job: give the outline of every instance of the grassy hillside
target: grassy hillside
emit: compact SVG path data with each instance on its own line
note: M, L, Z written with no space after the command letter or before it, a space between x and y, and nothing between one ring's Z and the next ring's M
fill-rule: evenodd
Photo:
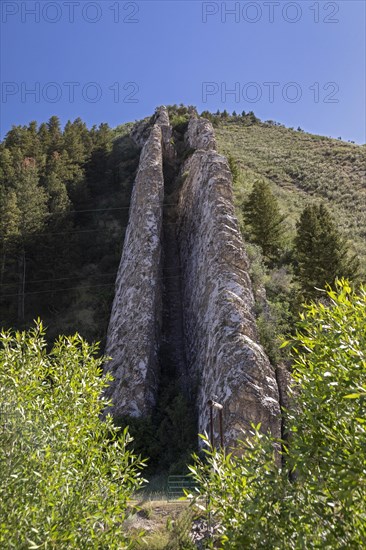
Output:
M243 117L230 117L215 124L219 151L224 154L231 154L238 163L240 170L240 175L235 187L236 205L240 207L256 179L263 178L271 182L274 191L280 202L281 209L286 216L290 234L294 231L296 222L303 207L308 201L324 200L335 215L340 229L352 243L361 261L363 271L366 272L366 147L290 129L271 123L257 123L249 125Z

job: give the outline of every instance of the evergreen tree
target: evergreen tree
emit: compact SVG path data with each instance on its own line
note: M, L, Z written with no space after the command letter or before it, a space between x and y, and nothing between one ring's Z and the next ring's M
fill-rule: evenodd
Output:
M55 213L59 214L64 213L68 211L70 207L70 200L68 196L66 186L61 180L56 173L51 173L47 179L47 188L49 196L49 201L48 201L50 213Z
M46 206L46 194L39 184L39 180L36 166L33 159L25 159L19 167L15 183L15 190L17 202L17 208L19 209L18 226L19 239L18 252L18 279L19 283L18 294L18 319L22 321L24 318L24 304L25 292L26 270L26 250L30 243L33 235L41 231L45 223L47 211Z
M72 202L81 202L86 196L85 171L82 162L73 161L66 150L62 150L62 154L55 150L52 154L48 155L45 170L43 175L41 178L41 183L48 193L52 194L49 188L51 176L55 175L65 188L66 190L65 196L68 195ZM51 183L53 189L55 184Z
M333 284L336 278L345 277L354 278L358 270L358 261L356 257L349 257L346 242L341 236L329 211L324 204L309 204L303 211L297 226L297 234L295 238L295 256L297 263L296 274L305 298L315 297L315 287L324 288L326 284Z
M86 176L88 183L88 185L94 195L97 195L105 190L106 174L108 166L108 161L111 150L111 132L108 124L103 123L97 128L94 126L91 130L90 134L93 142L93 149L89 161L86 166Z
M30 157L36 160L38 170L42 169L45 163L45 159L39 137L37 123L36 121L33 121L28 124L27 131L26 140L22 149L23 155L26 157Z
M237 160L229 153L227 156L229 167L232 174L233 183L234 187L235 185L238 181L240 173L240 172Z
M255 124L259 122L259 120L255 115L253 111L250 111L247 116L248 116L249 119L252 124Z
M71 161L81 164L85 163L89 156L92 148L92 140L86 126L79 117L73 122L68 121L65 126L63 137L64 145L64 149L66 150Z
M278 202L271 189L269 184L261 179L255 182L247 201L244 205L244 217L251 227L253 241L261 247L264 255L269 259L276 255L282 246L284 235L284 217L279 210Z
M3 242L7 242L8 240L13 239L19 235L20 217L20 211L17 204L17 197L15 191L12 189L8 189L1 187L0 190L0 237Z
M20 211L17 204L17 199L15 191L12 189L0 187L0 244L1 256L0 279L1 285L4 277L7 256L13 250L16 245L19 236L20 218Z
M15 172L14 167L13 157L10 149L3 146L0 150L0 184L7 186L11 185L11 184L14 179Z
M48 153L52 153L55 151L61 151L63 143L61 127L59 118L56 116L52 116L49 120L47 124L49 145L48 146Z
M38 137L40 145L42 149L42 151L45 155L47 153L50 141L49 135L48 128L46 123L41 123L38 130Z
M26 139L27 130L25 126L13 125L11 129L7 134L4 141L5 147L9 148L13 148L18 147L23 148L24 143Z
M39 180L36 166L32 161L25 159L17 174L17 179L15 183L15 190L17 198L17 204L20 211L20 232L23 243L33 234L41 231L45 221L46 209L46 195L44 191L39 185Z

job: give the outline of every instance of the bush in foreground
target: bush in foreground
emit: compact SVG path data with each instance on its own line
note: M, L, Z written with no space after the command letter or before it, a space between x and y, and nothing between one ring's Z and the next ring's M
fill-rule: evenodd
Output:
M106 403L101 395L109 379L101 377L101 359L96 357L96 346L90 346L78 335L69 338L61 337L48 354L41 323L28 332L6 333L1 335L0 358L1 413L0 420L1 443L0 454L0 547L17 549L114 549L129 548L130 544L123 532L122 524L126 516L127 500L141 484L140 470L144 463L126 448L131 440L127 430L119 435L109 416L102 422L101 415Z
M336 290L327 290L328 306L313 303L305 307L294 340L285 344L291 346L294 363L294 407L286 414L290 443L281 442L259 432L259 427L253 428L253 436L242 442L241 455L236 456L208 448L206 464L197 458L191 471L202 488L201 492L210 502L209 509L218 528L222 548L239 549L243 548L281 550L316 548L341 549L363 548L366 540L366 422L364 413L366 394L366 287L356 293L345 280L336 282ZM278 456L274 449L282 444L282 468L278 466Z

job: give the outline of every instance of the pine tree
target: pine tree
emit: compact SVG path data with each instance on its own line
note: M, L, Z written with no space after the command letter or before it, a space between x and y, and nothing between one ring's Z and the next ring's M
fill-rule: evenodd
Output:
M61 214L67 212L70 208L71 203L67 193L67 190L65 185L61 180L56 173L51 173L47 179L47 190L49 195L49 199L48 204L50 213L54 213Z
M46 194L39 184L37 168L33 159L24 159L23 163L18 167L18 171L14 187L17 201L16 203L19 210L19 225L18 230L19 234L18 257L18 279L19 283L18 294L18 319L22 321L24 318L24 303L25 291L26 269L26 251L33 235L41 231L45 223L47 211L46 206Z
M111 149L111 131L108 125L109 124L101 123L98 128L93 127L90 133L93 143L93 150L89 161L86 166L86 176L90 190L93 194L97 195L105 190L106 174L108 166L108 161Z
M16 247L18 236L19 238L20 215L20 211L17 204L17 199L15 191L12 189L0 187L0 245L1 255L0 278L0 282L2 285L5 269L8 254Z
M79 117L73 122L68 121L65 126L63 137L64 145L65 150L66 150L71 161L77 163L82 164L87 160L90 155L92 144L92 140L86 126Z
M46 154L48 150L50 143L50 138L48 128L46 123L41 123L39 127L37 135L38 135L39 142L43 153Z
M247 201L244 205L244 219L249 223L252 233L253 241L261 247L264 255L268 258L272 258L277 255L279 251L282 247L284 235L284 217L279 210L278 202L271 189L269 184L261 179L255 182Z
M324 204L310 204L304 208L297 226L297 233L295 240L296 275L305 298L313 298L316 293L315 287L323 288L328 284L333 284L337 277L355 278L358 270L358 261L356 257L349 257L346 242L340 234L334 221L329 211Z
M7 134L4 141L5 147L9 148L13 148L18 147L22 148L27 138L27 127L18 125L13 125L11 129Z
M12 184L11 183L14 179L14 174L15 174L13 158L11 150L3 146L0 150L0 183L7 187Z
M49 120L47 124L48 132L48 136L49 142L48 151L49 155L55 151L61 151L63 142L61 127L60 121L57 116L52 116Z
M17 204L21 214L20 219L20 231L22 239L25 242L34 233L41 231L45 221L46 207L46 195L44 191L39 185L38 175L36 166L31 162L28 163L26 158L19 170L15 184L15 190L17 198Z
M239 180L240 172L237 160L229 153L228 155L227 153L227 158L230 170L232 174L233 184L235 186Z

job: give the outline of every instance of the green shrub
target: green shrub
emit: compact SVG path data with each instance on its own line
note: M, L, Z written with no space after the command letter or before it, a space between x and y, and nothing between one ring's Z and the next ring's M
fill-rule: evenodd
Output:
M252 549L291 550L314 548L344 549L363 548L366 540L366 425L364 415L366 392L366 287L355 293L345 280L338 282L336 290L327 289L328 307L321 303L305 306L296 335L290 344L294 361L293 370L295 407L286 413L289 442L275 440L268 434L259 433L260 426L253 427L253 436L243 441L235 455L211 449L207 440L207 463L197 458L191 472L201 488L200 497L205 496L209 502L208 508L216 526L220 547L232 550Z
M96 358L97 346L90 346L78 335L69 338L60 337L50 352L46 353L46 344L41 323L28 332L5 333L1 335L0 360L0 386L2 390L0 469L0 547L16 550L38 548L56 549L130 548L129 542L120 525L126 517L126 508L129 497L142 483L139 471L144 463L127 449L131 439L126 429L119 437L109 415L104 422L100 416L107 402L100 396L108 381L100 375L102 359Z

